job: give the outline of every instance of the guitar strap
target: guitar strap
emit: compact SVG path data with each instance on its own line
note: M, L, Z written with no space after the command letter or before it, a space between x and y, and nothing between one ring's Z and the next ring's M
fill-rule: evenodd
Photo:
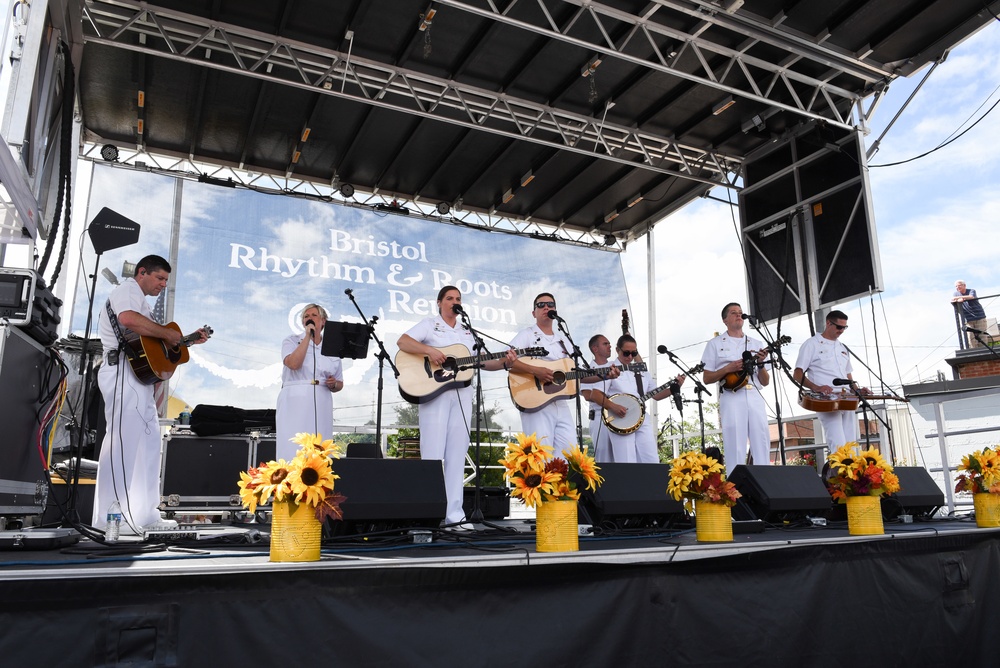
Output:
M644 390L642 380L641 372L637 370L633 372L635 379L638 393L637 396L641 398L644 394Z
M112 328L119 343L118 348L119 352L123 350L130 361L138 360L138 354L133 350L132 346L128 345L122 328L112 307L109 299L106 303L106 308Z

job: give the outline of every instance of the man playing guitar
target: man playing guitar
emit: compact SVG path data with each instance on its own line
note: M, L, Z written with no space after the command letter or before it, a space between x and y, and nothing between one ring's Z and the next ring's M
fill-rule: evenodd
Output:
M728 303L722 311L722 318L727 330L709 341L702 356L705 367L703 382L707 385L721 381L728 375L750 370L746 382L731 390L720 389L720 416L727 473L731 473L733 466L746 463L748 439L753 465L770 465L770 435L767 420L766 405L760 390L770 382L769 374L762 364L766 355L764 343L743 333L744 316L739 303Z
M794 371L794 379L806 389L818 393L826 398L844 397L848 387L834 387L836 380L841 379L853 382L850 353L838 339L847 328L847 315L837 309L827 314L825 329L806 341L799 350ZM855 410L833 410L816 413L823 427L830 452L857 438L858 418ZM868 388L860 388L859 393L869 394Z
M99 317L99 332L104 351L104 361L99 371L98 381L105 405L107 429L100 453L93 514L93 525L100 530L105 528L108 509L116 499L122 508L123 522L120 532L141 534L142 530L176 528L176 522L161 519L158 507L160 499L160 432L153 385L141 382L127 361L124 329L142 336L162 339L168 347L175 348L186 338L192 343L202 343L208 339L202 328L193 335L184 337L179 330L158 324L152 318L152 310L146 298L158 296L166 286L171 270L169 263L161 256L149 255L137 262L135 277L127 279L113 290Z

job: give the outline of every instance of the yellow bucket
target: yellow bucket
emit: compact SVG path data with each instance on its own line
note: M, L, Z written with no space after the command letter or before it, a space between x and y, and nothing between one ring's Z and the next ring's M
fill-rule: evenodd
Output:
M538 504L536 512L536 552L559 552L578 551L579 547L577 500L553 500Z
M991 528L1000 527L1000 494L984 493L975 493L973 498L976 522L978 527Z
M316 519L314 509L308 506L286 501L275 501L272 505L272 520L270 540L270 562L298 562L319 561L320 555L322 524Z
M880 496L848 496L847 501L847 511L849 534L854 535L879 535L884 533Z
M730 542L734 540L731 518L731 508L724 504L711 502L703 500L695 500L696 535L699 542Z

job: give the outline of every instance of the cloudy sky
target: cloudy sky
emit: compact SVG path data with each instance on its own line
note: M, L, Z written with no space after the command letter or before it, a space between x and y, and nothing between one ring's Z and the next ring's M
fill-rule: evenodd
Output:
M922 155L966 129L1000 100L1000 26L994 23L955 49L929 79L880 144L880 149L868 162L885 292L840 306L850 316L850 328L841 339L891 387L934 379L938 371L952 377L946 359L954 356L958 344L950 298L955 280L962 278L982 296L1000 294L1000 273L997 261L1000 244L1000 171L996 159L1000 138L1000 110L995 110L953 143L922 158L894 166L877 167ZM697 362L707 341L721 328L720 311L725 302L746 300L747 293L737 229L738 213L725 204L705 198L655 226L656 296L656 342L643 335L639 350L647 351L663 343L689 363ZM623 260L635 320L644 335L648 328L646 248L644 240L628 247ZM927 70L909 79L895 82L876 113L866 144L870 146L882 133ZM784 321L781 331L794 339L784 352L793 363L800 343L810 335L807 316ZM782 413L800 412L792 390L784 389ZM1000 298L983 299L988 317L1000 317ZM855 378L877 388L879 382L856 364ZM726 191L716 188L712 196L726 200Z

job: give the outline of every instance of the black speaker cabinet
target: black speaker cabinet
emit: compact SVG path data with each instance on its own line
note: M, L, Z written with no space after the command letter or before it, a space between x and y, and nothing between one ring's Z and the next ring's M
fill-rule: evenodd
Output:
M882 516L887 520L895 519L899 514L907 514L919 516L930 516L939 508L944 505L944 493L925 468L921 467L895 467L894 471L900 482L900 491L881 499Z
M508 489L504 487L487 486L481 489L480 506L484 520L498 520L506 518L510 513L510 501ZM475 499L476 491L475 487L464 487L463 508L467 518L471 520L475 506Z
M577 484L582 491L579 516L580 522L598 527L610 523L620 528L663 527L684 516L683 504L667 494L670 466L666 464L617 463L600 463L598 473L604 477L604 482L595 492L587 491L578 479Z
M383 459L354 457L334 460L333 469L340 477L336 482L336 491L347 498L342 504L343 521L332 524L363 523L396 526L424 526L437 527L445 517L447 504L444 485L443 464L438 460Z
M830 495L815 469L810 466L799 466L737 465L727 479L735 484L742 496L733 510L733 517L738 520L759 519L771 523L800 518L809 514L825 514L831 507L832 503Z

